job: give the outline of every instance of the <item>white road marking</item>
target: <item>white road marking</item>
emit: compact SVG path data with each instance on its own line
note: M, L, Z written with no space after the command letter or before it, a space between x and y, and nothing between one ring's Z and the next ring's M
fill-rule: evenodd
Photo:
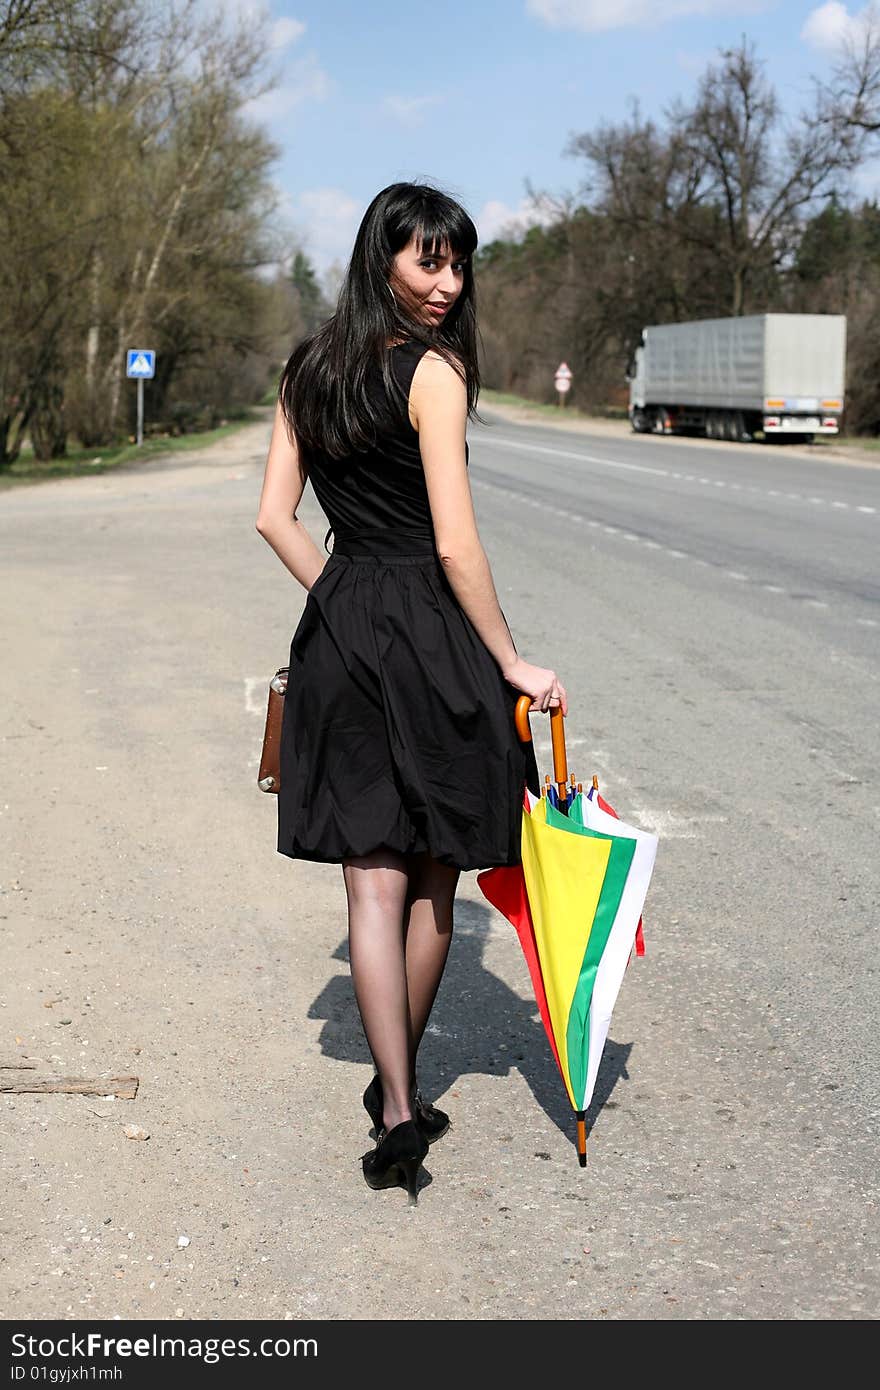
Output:
M627 815L626 819L637 825L638 828L645 829L657 835L661 840L672 839L695 839L699 837L698 825L712 823L727 823L728 817L721 815L685 817L670 811L658 811L644 805L634 804L634 811L632 816Z
M713 823L727 823L728 816L713 814L697 816L682 816L667 810L657 810L633 798L631 814L628 807L622 807L617 800L618 789L630 787L630 778L618 772L612 771L609 765L609 755L605 750L592 748L588 755L595 765L600 794L609 799L624 821L657 834L662 839L675 838L696 839L699 835L698 826ZM535 752L546 753L551 750L551 740L535 740ZM590 787L592 774L578 778L586 791ZM567 739L567 747L586 743L585 739Z
M245 712L260 717L264 717L266 713L269 683L274 675L274 671L269 674L258 676L244 676L245 698Z
M710 565L706 560L675 548L667 547L656 541L644 538L615 526L601 523L594 518L585 519L579 514L568 512L551 504L515 491L501 484L489 482L483 479L472 478L472 486L490 491L501 490L511 500L525 503L537 509L570 521L575 524L603 530L608 535L618 535L624 540L641 545L648 550L661 550L671 558L687 559L697 566L709 569ZM724 575L739 582L756 583L748 574L733 570L724 570ZM828 610L831 606L825 601L810 598L797 600L805 605L821 610ZM762 582L760 586L765 592L785 596L788 592L781 586ZM248 677L246 699L250 712L262 714L262 710L249 704L252 698L249 682L261 679ZM855 619L857 625L874 627L878 625L874 619ZM848 508L850 504L842 503L832 505ZM823 499L811 498L816 503Z
M676 480L696 481L703 485L713 485L718 488L742 489L743 485L709 477L697 477L666 469L622 461L575 451L534 444L527 444L507 438L492 437L478 440L479 446L511 450L597 464L608 468L645 474ZM751 485L745 485L746 490L768 497L783 497L787 499L850 510L850 504L822 498L807 497L795 492L784 493L777 489L764 489ZM861 505L854 509L865 515L876 515L878 510L875 506Z

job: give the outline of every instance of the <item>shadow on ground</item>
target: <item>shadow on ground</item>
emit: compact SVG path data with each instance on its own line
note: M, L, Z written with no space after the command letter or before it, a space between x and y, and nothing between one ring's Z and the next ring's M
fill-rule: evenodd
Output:
M454 936L447 967L420 1052L419 1082L426 1099L442 1104L442 1098L464 1073L506 1077L514 1067L521 1073L547 1117L571 1140L574 1136L574 1117L533 999L522 999L483 964L484 946L494 914L485 906L468 901L456 902ZM325 1020L319 1039L323 1053L337 1060L367 1064L372 1063L361 1025L349 972L331 978L309 1009L309 1018ZM607 1041L590 1109L587 1113L587 1132L591 1131L620 1079L629 1080L627 1065L632 1045ZM347 938L333 953L333 959L348 962Z

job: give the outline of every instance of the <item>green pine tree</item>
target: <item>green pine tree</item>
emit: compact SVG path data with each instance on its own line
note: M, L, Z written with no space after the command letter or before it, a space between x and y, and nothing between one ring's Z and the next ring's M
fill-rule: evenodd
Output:
M331 311L317 280L314 268L306 255L298 250L294 256L290 274L290 279L298 297L301 311L304 336L308 336L330 315Z

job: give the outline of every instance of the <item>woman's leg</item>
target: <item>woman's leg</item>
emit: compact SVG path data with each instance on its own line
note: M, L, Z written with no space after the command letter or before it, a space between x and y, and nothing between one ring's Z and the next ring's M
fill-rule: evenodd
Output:
M453 904L460 871L439 863L426 853L412 858L404 919L406 977L409 1013L410 1083L415 1081L416 1057L444 970L452 937L453 923Z
M410 1041L406 961L404 947L404 914L409 883L407 858L391 851L380 850L363 857L343 861L343 872L348 902L350 964L355 993L367 1040L382 1083L384 1104L384 1123L388 1129L412 1117L410 1108L409 1063Z

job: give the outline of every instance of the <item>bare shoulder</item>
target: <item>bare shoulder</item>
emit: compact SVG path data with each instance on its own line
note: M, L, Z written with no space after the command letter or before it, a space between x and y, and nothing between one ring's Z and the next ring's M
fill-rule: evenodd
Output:
M414 429L421 434L426 427L433 438L439 431L452 437L464 439L467 414L467 385L456 368L438 352L428 349L419 360L412 378L409 400L409 416Z
M417 394L426 387L433 393L439 391L455 395L466 392L466 386L459 371L449 360L430 347L422 356L417 364L412 380L412 387Z

